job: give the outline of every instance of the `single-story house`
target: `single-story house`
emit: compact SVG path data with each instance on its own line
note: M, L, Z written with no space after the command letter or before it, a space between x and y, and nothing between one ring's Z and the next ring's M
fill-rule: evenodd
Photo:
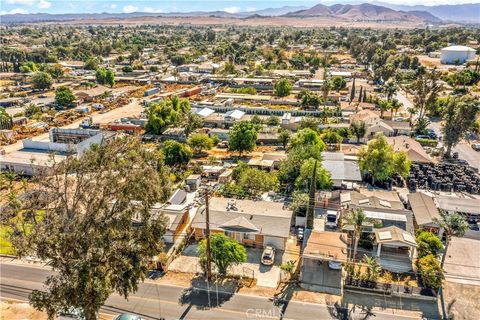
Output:
M201 175L199 174L191 174L186 178L185 182L186 184L190 189L191 190L196 190L200 187L201 181Z
M262 247L269 245L274 247L279 250L284 250L289 236L293 212L285 207L282 203L266 201L240 200L225 198L214 197L210 199L209 206L210 229L212 233L223 233L228 236L247 246ZM192 223L195 233L195 239L198 240L204 238L206 224L205 211L197 213Z
M398 136L394 137L388 137L387 139L388 143L392 146L395 152L405 151L407 153L409 160L413 162L428 163L433 163L433 161L420 144L419 142L407 136Z
M435 204L434 199L422 192L418 192L414 193L410 193L407 195L409 204L413 213L414 217L414 224L416 229L421 228L435 233L439 233L439 226L433 221L436 219L440 220L441 218L439 211Z
M362 178L360 170L358 161L354 158L350 157L346 157L342 152L322 152L322 166L330 173L330 177L333 183L333 186L338 188L349 183L361 182Z
M174 243L184 230L189 221L189 213L195 197L195 192L188 193L178 188L167 201L165 204L155 204L152 208L153 217L163 214L167 217L167 228L163 240L166 244Z
M316 231L312 231L308 238L302 254L302 262L300 274L300 286L306 289L334 294L341 295L343 291L342 270L342 263L347 262L348 251L347 247L348 241L347 233Z

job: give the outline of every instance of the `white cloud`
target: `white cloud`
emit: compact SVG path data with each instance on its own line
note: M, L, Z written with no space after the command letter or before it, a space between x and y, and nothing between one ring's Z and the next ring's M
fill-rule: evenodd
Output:
M222 10L228 13L232 14L240 12L241 8L236 6L232 6L230 7L226 7Z
M26 14L30 13L26 10L21 8L17 8L9 11L5 11L5 10L0 11L0 15L13 14Z
M128 5L123 7L123 11L124 13L128 13L137 12L138 11L138 7L132 5Z
M117 4L112 4L108 7L111 9L116 9L117 8Z
M142 12L151 13L161 13L164 12L160 9L149 7L143 7L143 8Z
M9 4L22 5L26 5L30 6L35 4L38 1L36 0L6 0L6 3ZM15 8L14 10L16 10Z
M43 9L47 9L51 7L51 2L44 0L40 0L38 4L38 8Z

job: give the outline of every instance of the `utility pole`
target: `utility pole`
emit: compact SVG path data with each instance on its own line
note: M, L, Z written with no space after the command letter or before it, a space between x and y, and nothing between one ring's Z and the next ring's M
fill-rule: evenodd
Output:
M210 224L209 217L209 192L207 187L205 190L205 199L206 211L205 209L206 217L206 236L207 256L207 268L206 272L207 276L207 282L209 282L211 278L211 254L210 233L210 227L209 222Z

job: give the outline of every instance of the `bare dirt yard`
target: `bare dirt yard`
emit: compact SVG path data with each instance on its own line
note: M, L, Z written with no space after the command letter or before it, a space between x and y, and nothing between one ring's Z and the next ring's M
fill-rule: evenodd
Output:
M480 297L480 286L476 286L467 284L455 283L446 281L444 287L445 303L446 305L447 315L453 319L458 320L471 320L478 319L480 312L479 295Z

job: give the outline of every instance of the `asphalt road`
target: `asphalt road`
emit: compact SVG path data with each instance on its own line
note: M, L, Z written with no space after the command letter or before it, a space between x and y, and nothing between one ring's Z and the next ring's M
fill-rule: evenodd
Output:
M211 320L232 319L333 319L326 305L291 301L283 307L285 311L282 318L281 306L276 306L266 297L241 294L218 293L218 297L214 290L210 291L210 304L207 290L195 289L156 283L151 281L140 284L138 291L130 296L128 300L115 294L110 297L102 309L103 313L116 314L127 312L137 314L147 319L207 319ZM13 299L26 301L31 290L43 288L43 280L53 272L41 266L12 263L0 263L0 298L4 300ZM420 313L404 313L399 314L398 310L379 310L375 308L372 312L375 319L416 319L420 318ZM357 306L353 314L355 319L365 319L366 311ZM403 302L404 309L409 310L408 302ZM369 300L376 300L364 295L360 295ZM380 301L386 299L382 297Z
M458 152L459 158L468 161L469 165L476 168L480 170L480 151L475 151L467 141L462 141L452 148L452 152ZM435 131L438 136L442 136L441 127L441 123L437 121L432 120L428 127L429 128Z

